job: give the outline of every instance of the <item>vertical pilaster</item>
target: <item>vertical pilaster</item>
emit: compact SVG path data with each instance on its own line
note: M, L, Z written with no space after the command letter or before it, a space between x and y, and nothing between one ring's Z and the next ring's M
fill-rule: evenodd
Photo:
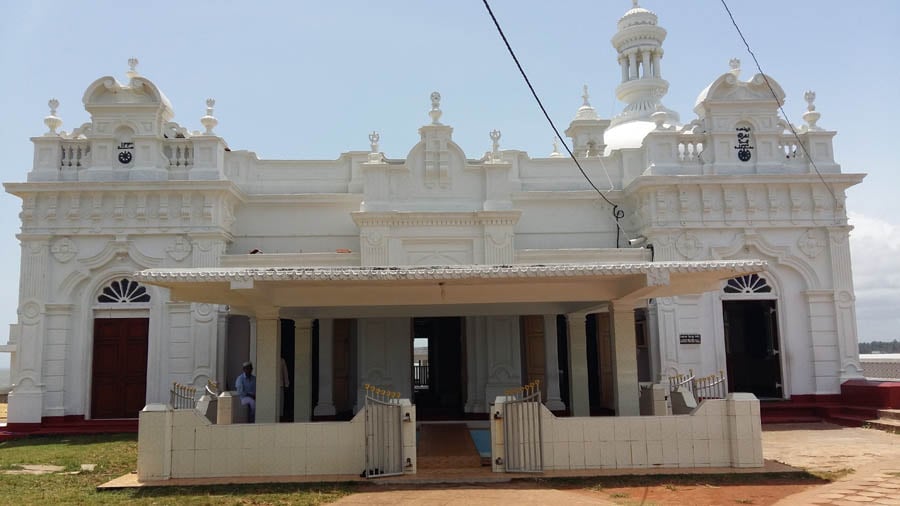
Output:
M318 401L313 414L316 416L334 416L336 412L333 402L333 338L334 320L330 319L319 319L318 336Z
M834 282L834 294L835 324L837 335L837 344L840 360L840 381L862 377L862 370L859 361L857 323L855 311L855 298L852 278L849 242L849 227L845 226L828 228L831 264Z
M615 386L614 393L617 416L636 416L640 414L639 403L639 393L637 362L635 347L636 346L634 308L633 304L614 301L611 307L611 313L613 337L613 347L615 378Z
M651 55L650 50L646 49L641 51L642 61L642 78L652 78L651 61Z
M589 399L586 330L585 323L586 313L572 313L566 315L567 326L569 369L569 410L572 416L589 416L590 412Z
M276 375L280 370L281 327L277 309L263 314L258 313L255 319L256 337L256 372L257 382L256 405L256 423L274 423L278 420L277 391L278 386Z
M294 422L307 422L311 420L312 410L312 322L308 319L294 319L295 328L294 341L295 346L294 369ZM320 343L321 341L321 320L320 322ZM329 377L329 385L331 380Z
M561 400L559 380L558 346L557 343L558 336L557 329L557 317L554 313L549 315L543 315L544 330L545 366L545 374L547 398L545 403L548 409L552 411L561 411L565 409L565 405Z

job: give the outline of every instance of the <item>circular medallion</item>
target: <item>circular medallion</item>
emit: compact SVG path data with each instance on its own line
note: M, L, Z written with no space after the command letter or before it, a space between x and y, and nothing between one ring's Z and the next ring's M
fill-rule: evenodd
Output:
M132 156L131 152L127 151L122 151L118 153L118 161L122 164L127 164L131 162L132 160Z

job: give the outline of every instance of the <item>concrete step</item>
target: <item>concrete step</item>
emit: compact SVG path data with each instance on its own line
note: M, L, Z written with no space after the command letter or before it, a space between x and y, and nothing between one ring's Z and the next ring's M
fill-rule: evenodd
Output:
M900 434L900 420L889 418L880 418L878 419L870 420L866 422L865 426L887 432L896 434Z
M877 411L878 419L887 419L900 420L900 409L881 409Z

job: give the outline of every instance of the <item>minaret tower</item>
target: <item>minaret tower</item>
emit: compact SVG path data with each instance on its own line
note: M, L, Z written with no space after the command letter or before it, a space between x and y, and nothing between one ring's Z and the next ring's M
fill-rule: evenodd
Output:
M638 0L632 0L633 6L618 22L618 30L611 41L618 54L618 59L621 69L621 83L616 89L616 97L627 104L623 112L611 120L611 126L635 120L650 120L650 115L659 110L668 114L670 123L678 122L678 114L662 106L661 100L668 90L669 83L662 78L660 63L663 56L662 44L667 34L666 30L657 24L658 19L656 14L638 5Z

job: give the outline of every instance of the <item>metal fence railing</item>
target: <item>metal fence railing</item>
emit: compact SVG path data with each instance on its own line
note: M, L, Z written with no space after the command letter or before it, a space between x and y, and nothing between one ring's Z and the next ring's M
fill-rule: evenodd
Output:
M170 403L174 409L185 409L194 408L196 396L196 388L178 383L173 381L173 385L170 391Z
M504 464L507 472L543 472L543 466L541 411L541 395L540 382L536 380L522 387L506 391L507 399L504 403L502 416L503 420L504 450Z
M402 457L403 448L402 433L402 410L400 402L401 393L378 388L366 383L365 412L365 454L366 458L364 476L369 478L399 475L403 473L404 465Z

